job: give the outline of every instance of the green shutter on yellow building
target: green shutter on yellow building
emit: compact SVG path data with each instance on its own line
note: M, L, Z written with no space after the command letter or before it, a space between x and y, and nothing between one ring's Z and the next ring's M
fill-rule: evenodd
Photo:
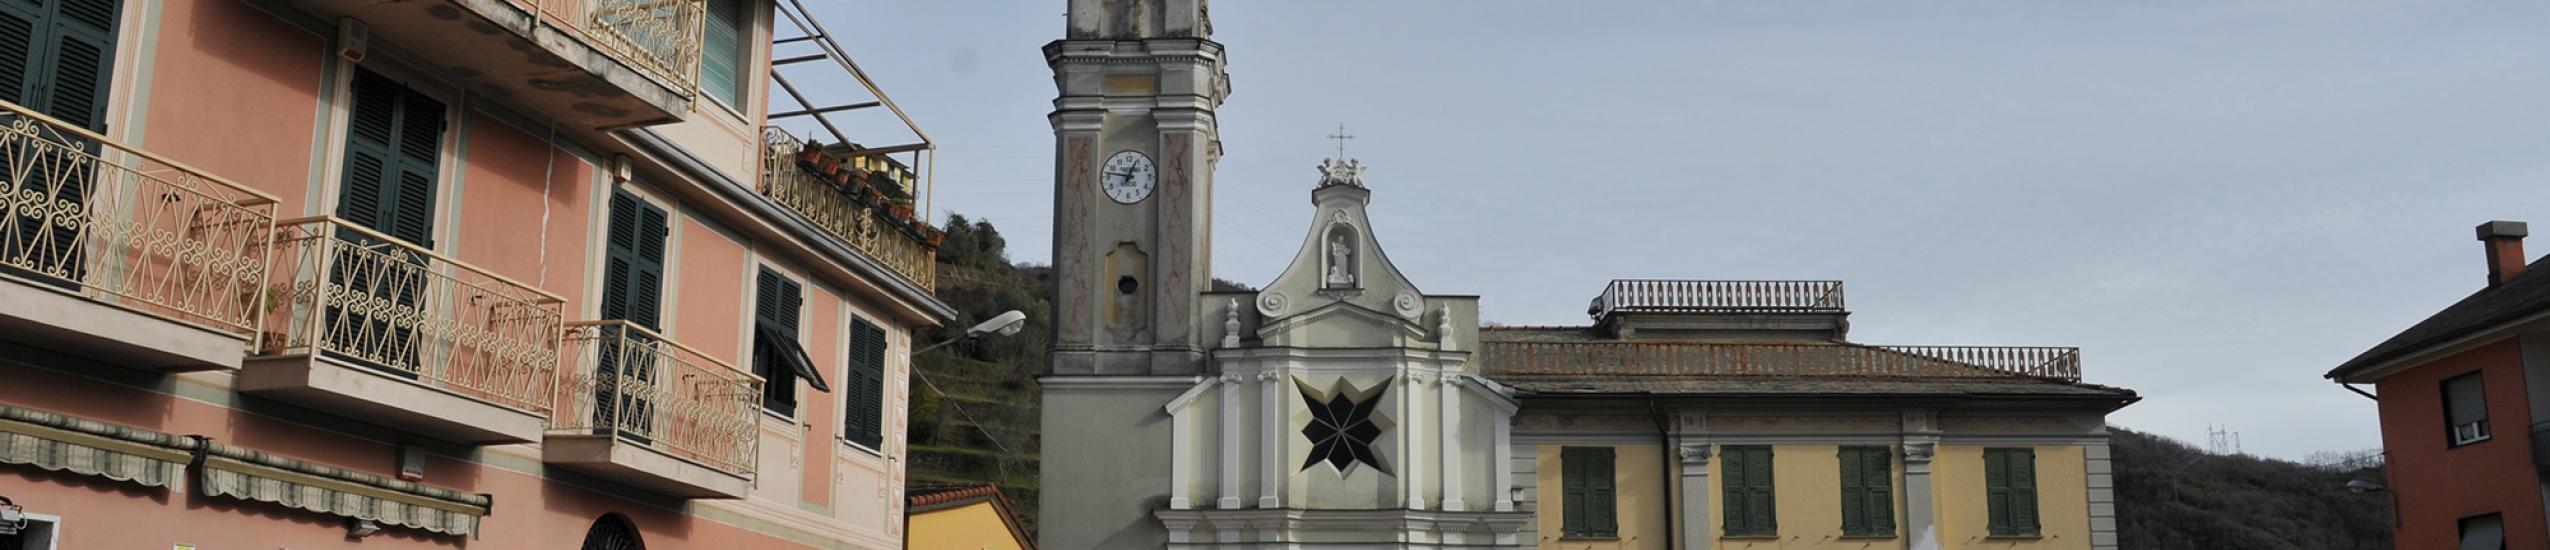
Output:
M1986 448L1984 454L1989 533L1994 536L2031 536L2039 534L2034 452L2029 448Z
M1890 448L1882 446L1847 446L1840 449L1841 508L1844 534L1850 536L1881 536L1894 534L1891 457Z
M1611 537L1617 535L1616 496L1614 474L1615 452L1611 447L1564 447L1561 454L1562 486L1562 535L1568 537Z
M1767 536L1777 534L1771 450L1770 446L1725 446L1722 453L1722 485L1725 505L1724 534L1730 536Z

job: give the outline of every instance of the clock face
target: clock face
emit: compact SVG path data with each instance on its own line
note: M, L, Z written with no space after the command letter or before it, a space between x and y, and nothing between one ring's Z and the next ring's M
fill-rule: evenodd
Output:
M1101 182L1102 189L1111 199L1124 204L1138 203L1150 196L1157 184L1157 174L1152 159L1140 152L1128 150L1116 153L1107 160L1103 167Z

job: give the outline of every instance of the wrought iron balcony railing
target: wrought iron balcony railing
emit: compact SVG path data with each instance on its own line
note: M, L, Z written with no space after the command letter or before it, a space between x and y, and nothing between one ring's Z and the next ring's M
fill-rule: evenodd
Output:
M279 304L269 315L261 348L263 355L318 354L371 367L426 385L502 406L535 413L549 412L558 362L563 298L329 215L282 221L273 238L277 268Z
M1885 346L1812 344L1669 342L1536 342L1490 341L1482 343L1482 358L1495 374L1524 375L1794 376L1845 376L1923 378L1984 378L2019 377L2078 382L2081 377L2079 350L2067 347L1913 346Z
M1842 311L1844 307L1842 281L1639 280L1613 280L1589 307L1588 314L1599 319L1616 312L1808 311Z
M696 94L700 66L705 4L699 0L514 0L531 4L542 17L583 34L594 45L621 57L633 66L679 88Z
M267 253L265 238L274 228L276 200L271 196L173 160L128 145L13 103L0 102L0 274L22 277L168 319L192 323L246 337L256 334L266 296Z
M607 435L727 472L748 476L754 473L758 447L758 419L763 379L625 320L571 322L566 331L568 383L551 418L550 432Z
M853 156L843 162L853 164L844 170L869 176L822 176L799 165L804 144L780 128L764 128L763 177L758 192L926 289L935 289L936 245L923 236L937 232L911 212L912 187L916 181L909 170L880 156ZM870 191L879 187L860 182L861 177L902 188ZM898 211L895 193L903 193Z

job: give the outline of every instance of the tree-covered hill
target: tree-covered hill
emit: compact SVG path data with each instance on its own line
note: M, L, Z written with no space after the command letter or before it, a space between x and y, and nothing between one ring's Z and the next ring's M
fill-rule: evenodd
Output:
M2352 493L2344 486L2359 477L2378 483L2385 479L2378 461L2330 461L2324 464L2307 464L2236 454L2211 454L2180 441L2111 426L2112 461L2117 492L2120 546L2127 549L2186 550L2386 550L2392 548L2389 492Z

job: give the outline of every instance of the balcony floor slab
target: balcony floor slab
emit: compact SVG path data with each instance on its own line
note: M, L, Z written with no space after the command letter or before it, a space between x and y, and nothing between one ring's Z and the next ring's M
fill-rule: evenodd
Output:
M605 434L566 434L552 433L545 436L542 447L543 458L546 463L572 468L647 490L678 497L706 499L740 499L748 494L752 483L751 478L712 468Z
M528 443L539 440L546 420L538 414L502 406L424 385L377 369L323 356L292 355L248 359L237 380L239 391L446 441L476 444Z
M115 305L16 277L0 276L0 338L100 359L136 369L163 372L238 370L242 365L247 341L244 337Z

